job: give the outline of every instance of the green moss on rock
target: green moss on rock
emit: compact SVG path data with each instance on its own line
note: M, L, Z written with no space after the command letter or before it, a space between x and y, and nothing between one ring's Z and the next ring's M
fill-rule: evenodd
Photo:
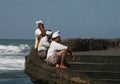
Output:
M120 48L120 39L97 39L91 38L87 39L75 38L68 38L70 39L66 39L62 41L62 43L68 46L74 51L83 51L98 50L105 50L113 48Z

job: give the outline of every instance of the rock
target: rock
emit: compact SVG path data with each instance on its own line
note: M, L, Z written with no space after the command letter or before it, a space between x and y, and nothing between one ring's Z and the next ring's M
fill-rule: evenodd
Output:
M61 69L57 69L53 67L47 65L45 61L41 60L38 55L36 50L33 48L32 48L29 54L29 56L28 54L25 58L25 67L24 71L27 75L31 77L32 82L35 84L89 84L87 81L83 80L80 78L80 74L70 71L72 70L66 69L68 70Z

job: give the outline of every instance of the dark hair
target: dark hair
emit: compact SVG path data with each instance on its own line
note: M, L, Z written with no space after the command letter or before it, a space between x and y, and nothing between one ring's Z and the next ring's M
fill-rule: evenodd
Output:
M52 38L52 40L55 40L57 37L56 38Z
M45 30L48 31L53 31L51 30Z
M54 40L60 36L53 38L51 39Z

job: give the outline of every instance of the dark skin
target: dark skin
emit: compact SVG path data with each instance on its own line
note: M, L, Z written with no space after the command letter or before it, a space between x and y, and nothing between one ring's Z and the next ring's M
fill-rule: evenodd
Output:
M67 51L70 55L72 59L74 59L74 55L73 57L72 50L69 48L68 47ZM61 40L60 36L54 39L54 40L59 43L61 43Z
M44 24L38 23L38 27L41 31L42 34L40 35L45 36Z
M61 39L60 36L53 39L53 40L59 43L61 43Z
M52 37L52 35L47 35L46 33L46 35L49 41Z
M67 51L70 55L73 60L74 58L74 57L72 53L72 51L69 47L67 50ZM61 43L61 39L60 36L56 38L55 37L55 41L59 43Z
M74 54L73 56L71 49L67 48L69 49L63 50L62 49L59 53L58 51L58 56L59 56L61 60L60 59L60 64L56 64L56 68L69 68L64 65L64 63L65 57L67 53L69 53L73 61L74 57ZM59 37L54 38L53 40L56 42L60 43L61 41L60 35Z

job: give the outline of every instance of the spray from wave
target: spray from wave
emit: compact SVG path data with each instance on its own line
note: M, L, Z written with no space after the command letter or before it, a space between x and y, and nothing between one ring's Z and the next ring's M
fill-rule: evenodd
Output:
M27 44L21 44L17 45L0 45L0 73L1 71L14 70L23 70L24 69L24 65L25 59L24 61L25 55L27 55L28 54L30 50L30 46Z
M14 54L20 54L24 52L25 51L29 50L30 48L30 46L26 44L21 44L17 46L15 45L0 45L0 55Z

